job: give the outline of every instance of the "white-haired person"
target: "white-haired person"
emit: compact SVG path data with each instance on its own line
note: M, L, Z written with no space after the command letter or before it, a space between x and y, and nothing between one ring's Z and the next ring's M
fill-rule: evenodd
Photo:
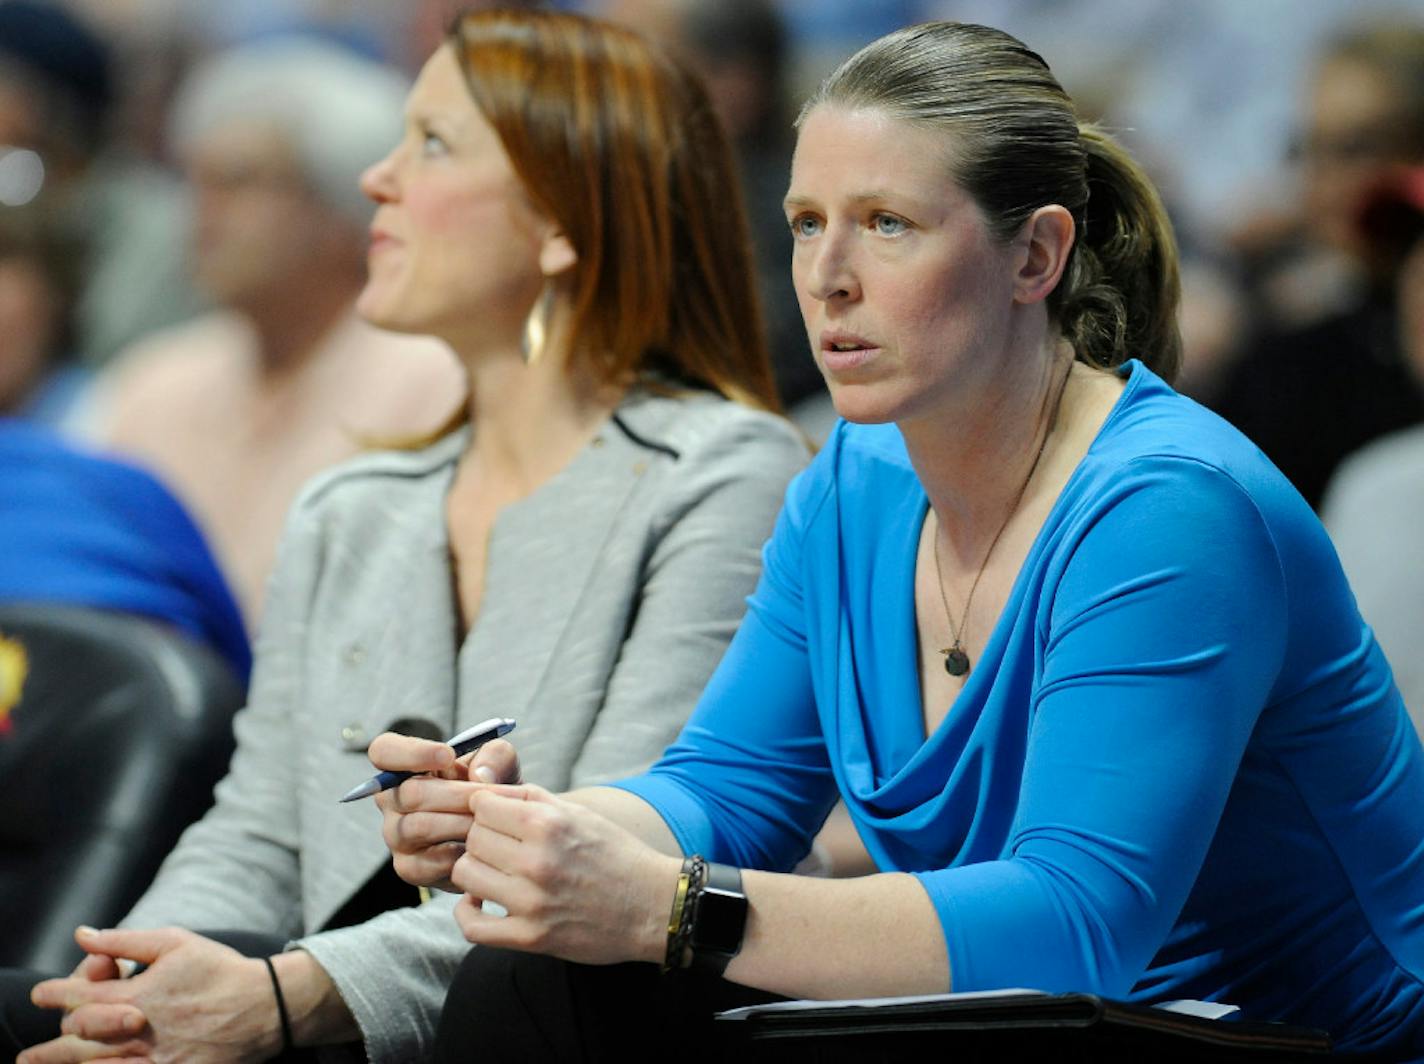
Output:
M194 279L216 308L211 312L145 338L121 353L95 383L88 419L101 443L150 467L181 497L204 530L236 594L250 631L256 627L285 514L308 478L376 441L418 437L436 428L461 405L465 387L457 363L438 341L383 332L356 317L353 304L365 281L370 204L359 189L359 177L397 135L407 81L395 70L316 37L294 36L264 40L219 54L198 67L178 92L171 124L171 139L191 186L195 214L191 254Z
M455 350L472 383L467 418L424 447L367 454L314 481L292 511L259 634L249 703L237 719L237 751L211 811L186 834L121 928L78 934L89 958L75 975L33 988L34 1003L59 1011L14 1016L24 1062L126 1057L160 1060L253 1060L336 1045L365 1060L403 1064L428 1057L449 980L467 949L446 894L425 902L393 873L374 804L337 799L369 774L366 741L401 719L445 737L492 717L515 718L529 771L559 788L601 782L647 767L676 736L742 617L785 486L808 457L802 437L779 415L731 152L700 83L629 30L569 14L489 12L463 17L424 68L407 101L404 134L362 180L375 207L369 281L357 302L361 316L380 326L441 337ZM147 963L134 978L114 979L118 958ZM196 931L221 932L248 956Z

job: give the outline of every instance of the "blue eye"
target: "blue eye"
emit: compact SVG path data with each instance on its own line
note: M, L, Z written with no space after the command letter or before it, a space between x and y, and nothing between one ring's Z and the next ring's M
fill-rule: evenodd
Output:
M430 131L424 131L421 135L421 154L427 156L442 155L448 153L448 145L439 135Z
M875 215L872 221L873 227L877 233L887 236L892 236L900 234L908 228L906 222L902 219L893 215L881 213Z
M803 239L813 237L820 232L820 221L812 215L802 214L791 219L790 225L794 238Z

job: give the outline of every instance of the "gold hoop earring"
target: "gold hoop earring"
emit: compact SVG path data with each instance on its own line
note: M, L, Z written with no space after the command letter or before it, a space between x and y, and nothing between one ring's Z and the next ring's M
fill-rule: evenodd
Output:
M548 341L549 323L552 313L554 289L546 283L534 304L526 320L521 340L521 352L526 366L531 366L542 357Z

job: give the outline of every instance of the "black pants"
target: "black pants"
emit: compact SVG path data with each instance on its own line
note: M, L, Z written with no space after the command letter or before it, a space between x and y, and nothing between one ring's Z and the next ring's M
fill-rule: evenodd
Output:
M29 1000L30 991L37 982L69 973L47 973L25 970L0 970L0 1061L13 1062L14 1057L23 1049L61 1036L62 1011L35 1007ZM280 952L287 941L286 937L252 932L232 931L228 932L199 932L206 937L228 946L249 957L269 956ZM315 1051L299 1049L275 1058L284 1064L302 1064L316 1060Z
M682 1062L723 1059L725 1025L713 1022L714 1012L781 999L777 996L690 971L663 977L655 965L634 963L606 966L586 966L521 952L478 947L469 952L453 980L440 1021L435 1050L436 1062L580 1062L637 1060L644 1057Z

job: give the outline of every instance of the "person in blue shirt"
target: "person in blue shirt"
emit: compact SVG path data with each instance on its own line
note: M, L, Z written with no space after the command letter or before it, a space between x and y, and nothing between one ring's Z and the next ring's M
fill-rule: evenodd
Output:
M171 493L149 473L128 463L78 448L46 428L15 418L0 417L0 603L51 603L97 607L146 617L172 626L221 655L244 686L252 665L251 649L233 596L196 524Z
M1384 661L1312 511L1248 439L1168 386L1179 361L1176 250L1157 195L1136 165L1102 131L1083 123L1041 59L1014 38L984 27L931 22L873 42L831 75L803 110L785 210L795 239L793 272L808 335L842 420L815 463L791 485L746 619L681 737L644 776L559 797L520 782L513 747L495 743L466 764L441 745L384 735L370 749L379 767L436 771L378 798L401 876L465 893L455 913L471 950L447 1000L438 1057L455 1060L477 1047L497 1058L538 1045L614 1055L639 1039L705 1051L710 1010L755 993L834 998L1018 987L1086 991L1144 1002L1187 997L1236 1003L1247 1017L1327 1028L1339 1048L1413 1057L1424 1049L1424 755ZM839 796L879 871L851 881L790 875ZM658 980L656 963L702 972L694 981ZM606 1018L615 987L626 1023Z

